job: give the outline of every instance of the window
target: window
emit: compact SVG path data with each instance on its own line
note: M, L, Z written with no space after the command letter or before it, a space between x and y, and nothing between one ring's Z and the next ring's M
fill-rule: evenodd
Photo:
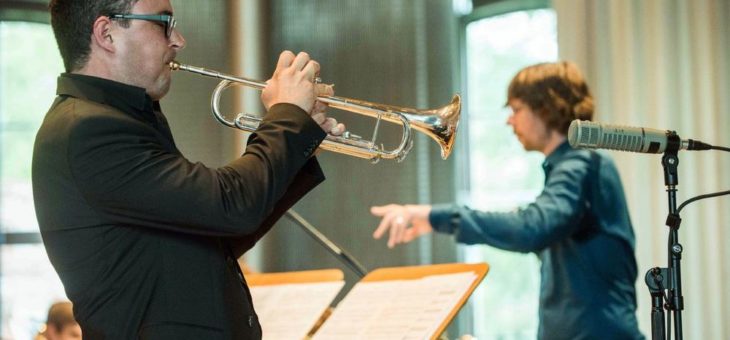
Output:
M32 150L35 134L54 97L57 77L63 68L49 24L18 21L0 21L0 234L0 300L1 310L0 339L31 339L45 319L48 308L52 302L66 299L60 280L51 265L41 242L33 204L31 185L31 164Z
M467 192L460 196L473 208L491 211L508 211L531 202L542 191L544 178L541 168L542 154L525 152L506 124L510 109L504 107L508 85L514 75L523 67L540 62L553 61L557 58L556 18L554 11L547 9L529 9L509 12L491 16L484 15L467 21L465 28L466 77L469 175ZM463 247L464 262L486 261L491 265L490 273L471 298L474 315L474 336L481 339L535 339L538 324L539 262L534 254L518 254L484 246Z

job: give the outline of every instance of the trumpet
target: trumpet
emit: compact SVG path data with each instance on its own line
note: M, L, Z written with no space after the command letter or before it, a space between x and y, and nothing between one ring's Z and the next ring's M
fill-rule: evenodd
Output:
M332 108L368 116L376 119L375 126L371 139L367 140L348 131L339 136L329 134L320 145L320 149L341 153L360 158L369 159L372 163L376 163L381 159L402 161L411 149L413 144L412 129L425 134L438 143L441 149L441 158L446 159L451 152L455 141L461 107L461 97L456 93L449 104L439 108L421 110L369 102L361 100L334 96L318 96L317 100L327 104ZM245 86L261 90L267 85L263 82L221 73L216 71L184 64L173 61L169 63L170 70L183 70L200 75L217 78L222 80L215 88L211 97L211 109L216 119L224 125L250 132L256 131L262 119L252 115L240 113L232 120L225 117L220 110L220 98L224 90L233 85ZM381 120L402 125L402 132L400 144L392 150L388 150L382 145L375 145Z

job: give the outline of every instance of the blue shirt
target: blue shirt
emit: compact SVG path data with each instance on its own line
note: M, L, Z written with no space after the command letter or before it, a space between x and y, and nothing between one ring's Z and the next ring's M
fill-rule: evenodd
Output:
M484 212L453 204L434 205L429 218L435 231L453 234L458 242L469 244L483 243L506 250L536 253L541 261L541 278L538 339L643 339L636 320L636 298L634 285L637 277L637 267L634 254L634 235L621 182L615 165L607 155L593 151L573 149L566 141L547 157L543 164L545 175L545 188L532 204L513 212Z

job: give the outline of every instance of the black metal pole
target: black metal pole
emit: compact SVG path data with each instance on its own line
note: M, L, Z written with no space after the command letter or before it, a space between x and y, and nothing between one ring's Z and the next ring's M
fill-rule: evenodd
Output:
M652 340L666 340L666 334L664 326L665 319L664 306L664 282L668 276L666 268L661 268L655 267L646 272L645 278L645 282L649 288L652 302L651 315L651 324Z
M303 228L305 231L322 245L339 260L349 267L362 279L367 273L367 269L358 262L355 258L328 239L327 237L317 230L314 226L293 210L289 209L286 213L286 216L291 220Z
M668 290L668 299L666 308L670 311L673 316L674 322L674 334L676 340L682 340L682 320L681 313L684 308L681 287L681 254L683 250L682 245L679 243L678 232L681 220L677 212L676 195L678 180L678 167L679 161L677 155L681 141L679 137L674 131L670 131L667 136L668 142L662 161L664 172L664 177L668 199L668 213L666 224L669 228L668 247L668 272L670 280ZM671 322L669 316L667 316L667 333L669 333L671 328Z

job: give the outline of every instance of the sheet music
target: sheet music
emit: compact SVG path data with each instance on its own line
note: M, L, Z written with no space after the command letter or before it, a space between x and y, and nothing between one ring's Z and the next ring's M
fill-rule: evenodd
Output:
M250 289L257 314L262 328L264 340L289 340L304 339L316 322L329 306L344 285L344 280L327 282L252 286Z
M314 336L312 340L330 340L351 339L386 340L400 339L405 340L428 339L434 335L440 325L467 292L477 276L474 272L428 276L420 279L366 282L356 284L330 317Z

